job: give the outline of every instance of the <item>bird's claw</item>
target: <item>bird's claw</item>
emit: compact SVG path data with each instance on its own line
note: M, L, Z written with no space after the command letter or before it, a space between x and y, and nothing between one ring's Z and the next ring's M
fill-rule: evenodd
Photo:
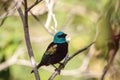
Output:
M58 72L58 74L60 74L61 70L58 68L57 68L54 70Z
M61 68L64 68L66 66L62 63L59 63Z

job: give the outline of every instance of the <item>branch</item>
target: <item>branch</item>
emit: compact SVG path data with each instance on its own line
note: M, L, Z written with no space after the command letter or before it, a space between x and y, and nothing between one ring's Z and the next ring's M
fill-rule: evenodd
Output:
M0 28L2 26L4 22L7 18L8 14L8 12L7 12L4 17L0 23Z
M70 60L77 55L82 52L89 48L94 42L92 42L92 43L84 48L79 50L71 56L70 56L68 60Z
M35 6L43 0L36 0L35 3L28 8L27 11L28 12Z
M107 60L107 64L104 68L103 75L102 73L101 80L104 80L105 76L110 68L112 64L116 54L117 54L117 52L119 48L120 35L120 31L119 34L114 36L113 35L113 39L111 43L110 41L108 48L109 46L109 49L107 55L108 55L107 58L108 56Z
M0 23L0 27L1 27L7 18L8 16L9 15L14 13L16 9L15 10L15 5L12 6L13 7L10 6L8 7L11 7L10 10L9 8L6 10L5 11L5 15L4 13L2 17L0 15L0 19L1 18L3 18Z
M78 68L78 69L66 71L65 70L61 72L61 75L64 75L62 74L69 76L81 76L79 75L86 71L87 68L89 63L92 56L95 51L94 47L96 46L92 45L90 48L88 53L85 57L81 66L81 67Z
M24 7L25 11L24 9L24 15L22 10L19 5L18 7L17 4L20 2L15 0L14 1L16 5L17 6L16 7L21 18L23 23L24 30L24 34L27 48L28 52L28 54L30 58L33 68L35 75L36 80L40 80L40 78L36 67L36 63L34 58L34 54L33 53L31 44L29 34L29 30L28 27L29 29L28 22L28 10L27 12L28 7L27 4L28 6L27 1L28 0L24 0ZM22 2L21 1L21 3L22 3Z
M54 30L54 32L57 32L57 28L56 30L57 26L57 21L55 17L55 14L53 12L54 2L55 4L54 0L45 0L47 8L48 8L48 15L45 25L46 28L48 29L52 19L53 19L55 25L50 28Z
M29 35L29 31L28 20L28 10L27 12L28 7L27 4L28 6L27 1L28 0L24 0L24 5L25 3L24 8L25 8L24 13L25 16L24 17L25 20L24 29L25 36L26 44L29 56L31 60L33 68L35 74L36 80L40 80L40 79L37 68L36 67L36 62L35 62L33 53L31 44Z
M79 50L72 55L70 56L67 55L62 65L59 65L58 69L56 70L55 71L51 76L49 79L49 80L53 80L60 72L62 68L63 69L68 62L69 61L77 55L89 48L94 42L91 43L91 44L87 46L82 49Z
M49 34L54 35L46 26L45 28L45 24L35 15L30 11L31 15L33 16L35 20L39 22L39 23Z
M39 18L30 11L31 15L35 18L34 19L40 23L40 25L42 25L46 31L50 33L52 36L53 34L54 36L53 30L55 33L56 31L57 33L57 28L56 30L57 26L57 22L54 12L53 14L54 1L52 0L45 0L47 8L48 8L48 15L46 21L46 23L44 25ZM54 21L54 26L51 26L51 28L53 31L52 32L49 27L49 26L52 20ZM36 0L36 2L37 2L37 1Z

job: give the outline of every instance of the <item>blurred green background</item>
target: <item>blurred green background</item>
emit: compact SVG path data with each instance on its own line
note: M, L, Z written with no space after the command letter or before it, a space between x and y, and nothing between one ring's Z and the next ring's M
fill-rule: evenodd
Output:
M79 69L82 65L84 60L85 60L86 56L90 57L89 62L85 71L80 74L78 70L78 74L72 75L68 73L69 74L63 75L59 75L53 80L99 80L103 71L106 61L107 54L109 51L109 43L114 42L112 37L111 36L115 35L119 33L120 33L120 1L118 0L57 0L55 1L54 12L58 23L57 30L63 31L69 35L70 36L69 51L70 56L72 54L81 48L85 47L93 41L96 40L94 48L91 48L93 52L92 51L92 56L87 56L91 49L89 49L78 55L74 58L65 66L65 70L69 71ZM17 60L15 59L9 63L14 63L9 66L3 70L0 71L0 80L35 80L34 74L29 73L32 69L30 66L29 59L25 42L22 22L19 15L18 16L17 10L10 15L7 18L4 23L0 28L0 69L3 62L4 63L7 61L11 60L12 56L16 53L18 55ZM48 45L52 40L53 36L48 33L30 14L29 16L29 28L31 41L34 54L36 62L40 62L42 56ZM112 65L112 69L110 70L105 78L105 80L119 80L120 78L120 50L118 49ZM42 22L45 23L47 16L46 8L45 6L45 2L43 1L38 5L32 9L34 14L37 15ZM4 0L0 0L0 21L4 20L3 19L2 16L4 15L9 7L10 6L14 4L12 0L8 0L8 2L4 2ZM41 80L47 80L50 76L53 73L43 68L39 68L39 75L40 73ZM30 6L34 1L35 0L28 0ZM53 20L50 26L54 25ZM91 72L91 73L87 75L87 72ZM117 45L120 46L119 42Z

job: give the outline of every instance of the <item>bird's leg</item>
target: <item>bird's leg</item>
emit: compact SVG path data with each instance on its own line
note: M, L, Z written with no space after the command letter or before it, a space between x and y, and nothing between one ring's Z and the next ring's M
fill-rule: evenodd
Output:
M63 65L63 63L59 62L60 65Z
M59 62L60 66L62 66L64 68L65 67L63 63Z
M52 65L56 70L57 68L53 63Z
M52 64L52 66L56 69L54 70L59 72L60 75L60 69L56 67L56 66Z
M59 63L60 66L54 70L57 71L58 71L59 75L60 73L62 68L64 68L64 64L60 62Z

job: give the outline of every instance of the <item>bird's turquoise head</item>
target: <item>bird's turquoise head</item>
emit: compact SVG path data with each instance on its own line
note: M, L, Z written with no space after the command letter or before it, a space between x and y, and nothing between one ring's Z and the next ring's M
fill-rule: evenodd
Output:
M64 33L60 31L61 32L58 32L55 34L53 42L56 43L65 43L66 41L66 35L68 35Z

